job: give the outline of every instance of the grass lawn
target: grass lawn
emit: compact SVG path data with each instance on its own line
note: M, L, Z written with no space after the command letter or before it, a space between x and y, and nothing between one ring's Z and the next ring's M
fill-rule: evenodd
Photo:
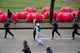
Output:
M24 8L32 6L30 7L33 7L37 8L38 12L40 12L40 10L44 7L49 7L50 5L50 0L0 0L0 10L2 10L7 11L8 7L10 9L15 9L15 12L19 11L23 11L24 9ZM80 3L65 3L60 0L56 0L55 5L55 11L59 12L59 9L64 6L71 6L76 10L80 7Z

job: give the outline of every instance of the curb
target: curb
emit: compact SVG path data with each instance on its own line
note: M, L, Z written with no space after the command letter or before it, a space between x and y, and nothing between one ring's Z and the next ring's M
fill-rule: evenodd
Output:
M72 29L72 27L60 27L57 29ZM26 28L8 28L11 29L34 29L29 27L28 27ZM52 29L52 27L42 27L44 28L39 28L42 29ZM1 29L3 30L5 28L0 28ZM80 29L80 28L79 27L79 29Z

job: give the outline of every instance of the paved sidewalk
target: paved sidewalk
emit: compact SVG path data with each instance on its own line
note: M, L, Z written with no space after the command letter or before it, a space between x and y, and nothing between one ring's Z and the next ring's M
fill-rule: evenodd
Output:
M8 37L5 41L5 39L3 39L4 35L4 30L0 30L0 53L22 53L23 45L23 40L27 40L29 45L32 52L33 53L46 53L45 50L45 48L44 48L39 45L38 44L37 42L33 40L33 35L32 37L33 32L32 34L32 29L26 29L28 30L24 29L26 30L11 30L11 32L15 35L15 39L13 40L9 34ZM80 51L80 37L78 36L77 35L75 40L72 40L72 31L74 30L68 29L64 30L66 29L59 29L59 31L62 35L62 38L60 38L59 35L58 37L56 33L55 36L53 40L51 40L51 35L52 29L41 29L40 37L42 41L43 41L45 46L47 45L51 46L52 50L53 48L53 53L77 53L77 51ZM80 33L80 30L79 31ZM65 38L67 39L64 39ZM69 38L71 39L68 39Z
M10 28L15 29L32 29L32 25L34 24L30 23L18 23L15 25L16 24L11 24ZM72 27L72 23L57 23L59 24L59 28L62 29L71 29ZM49 23L40 23L40 28L45 29L51 29L52 27L53 26ZM4 24L2 22L0 25L0 29L3 29L4 27L3 28Z
M53 53L75 53L75 52L53 52ZM45 52L32 52L32 53L46 53L46 51ZM24 52L16 52L16 53L24 53ZM77 52L76 53L77 53Z

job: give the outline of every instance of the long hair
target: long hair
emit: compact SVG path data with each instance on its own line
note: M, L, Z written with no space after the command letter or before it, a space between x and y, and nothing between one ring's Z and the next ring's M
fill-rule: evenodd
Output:
M8 11L9 12L10 12L9 8Z
M25 39L23 43L24 49L27 45L27 41Z

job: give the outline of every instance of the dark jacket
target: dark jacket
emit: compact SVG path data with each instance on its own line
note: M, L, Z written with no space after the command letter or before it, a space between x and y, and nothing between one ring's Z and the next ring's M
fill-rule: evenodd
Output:
M58 28L58 24L56 23L51 24L53 25L53 30L57 30Z
M53 53L52 49L50 48L48 48L46 53Z
M80 25L76 22L74 22L73 27L74 31L76 32L78 30L79 26Z
M26 46L22 51L25 53L31 53L30 47L27 45Z
M12 14L12 13L8 8L8 18L11 18Z
M5 21L4 24L4 28L9 28L10 23L7 21Z
M9 22L13 22L15 25L16 23L13 19L12 21L11 15L12 17L12 13L8 8L8 20Z

